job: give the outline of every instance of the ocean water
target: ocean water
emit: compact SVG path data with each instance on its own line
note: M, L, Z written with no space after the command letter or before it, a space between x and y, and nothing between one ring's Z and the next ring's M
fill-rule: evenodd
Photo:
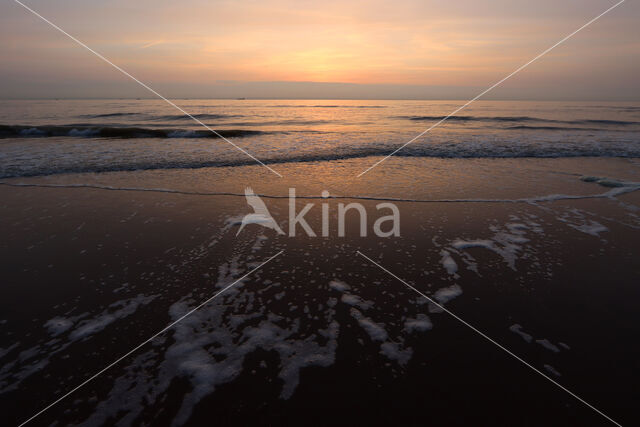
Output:
M21 100L0 102L0 177L42 176L68 173L168 169L187 169L255 164L252 159L161 100ZM177 100L178 105L265 163L289 163L383 156L414 137L460 106L464 101L261 100ZM396 154L397 157L442 158L601 157L640 157L640 103L604 102L563 102L477 101Z

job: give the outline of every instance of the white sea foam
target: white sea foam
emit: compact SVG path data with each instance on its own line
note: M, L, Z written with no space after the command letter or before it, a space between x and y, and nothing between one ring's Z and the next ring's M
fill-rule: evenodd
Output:
M118 301L110 305L100 313L96 315L84 313L69 317L57 316L45 322L44 327L53 339L43 340L39 343L21 351L16 359L0 367L0 393L5 393L17 389L24 380L37 373L50 364L52 358L69 348L74 342L89 338L117 320L132 315L138 307L152 301L156 296L139 295L130 299Z
M639 183L629 182L623 182L618 180L605 177L589 176L584 176L579 179L585 182L594 182L602 186L607 187L622 187L632 185L636 185Z
M479 248L483 248L493 250L493 242L489 240L468 240L456 239L452 244L453 247L457 249Z
M373 302L364 300L360 297L356 295L348 294L344 293L341 298L341 301L346 304L357 307L364 311L367 310L373 306Z
M455 284L448 287L438 289L434 294L434 298L441 304L444 304L452 300L457 297L463 293L462 289L459 285Z
M550 365L546 364L544 364L544 367L546 371L555 376L560 377L561 375L555 368Z
M264 298L271 298L278 288L267 292L265 287L258 290L247 287L233 287L234 292L226 292L213 303L203 307L178 323L171 332L173 343L162 353L153 348L140 355L127 369L127 373L117 379L107 399L100 403L96 411L85 423L89 425L102 424L112 417L134 421L143 408L161 398L176 377L185 378L191 385L192 389L179 404L179 409L173 421L173 425L180 425L188 420L196 404L223 384L233 381L242 372L246 357L259 349L276 353L280 359L278 376L283 382L280 398L288 399L292 396L299 382L300 371L309 366L329 366L334 363L340 326L334 317L335 298L329 298L321 316L316 316L316 320L324 324L314 323L312 327L298 318L266 312ZM217 287L231 282L238 272L245 270L235 258L220 266ZM169 311L171 319L177 319L197 304L198 299L186 295L182 300L171 305ZM156 373L151 377L145 372L153 366ZM339 289L346 289L346 283L335 281ZM122 399L123 390L127 390L127 400Z
M44 326L47 328L52 336L56 336L70 329L73 325L74 321L70 319L62 317L56 317L47 321Z
M608 228L596 221L590 220L586 223L578 225L572 224L567 224L571 227L577 230L590 235L598 237L600 233L608 231Z
M411 359L413 352L411 348L401 348L397 343L388 341L381 344L380 349L380 353L387 357L388 359L397 361L401 365L405 365Z
M344 282L336 280L333 280L328 283L331 288L340 292L344 292L350 289L350 286Z
M372 340L377 341L383 341L387 340L388 336L386 331L383 326L375 322L369 318L364 316L360 311L354 308L351 308L350 312L352 316L356 319L362 328L368 333Z
M84 339L102 330L115 321L131 315L137 310L139 306L148 304L156 298L156 295L149 296L139 295L137 297L124 301L120 301L110 305L108 309L98 316L92 319L81 321L78 325L69 335L69 339L73 340ZM114 307L116 310L112 311Z
M533 339L532 335L528 334L524 332L522 326L518 324L515 324L509 327L510 331L515 333L522 337L524 341L528 342L526 343L531 343Z
M4 356L8 354L13 350L19 346L19 342L16 342L6 348L0 348L0 359L4 357Z
M445 250L444 249L441 253L442 258L441 262L443 266L446 270L448 274L458 277L457 273L458 269L458 265L457 264L451 256L449 252Z
M567 209L563 211L557 216L557 220L564 223L568 226L583 233L591 235L595 237L600 237L600 233L608 231L608 228L599 222L592 219L594 215L593 213L579 209L573 208L571 209Z
M553 352L556 353L560 352L560 350L557 346L552 343L547 339L539 339L535 341L548 350Z
M561 342L559 342L558 345L566 350L570 350L570 346L565 343Z
M530 228L530 226L520 223L507 223L504 227L492 226L490 228L494 235L489 239L474 239L470 240L462 239L455 239L451 244L452 249L463 250L474 248L481 248L489 250L501 256L511 269L516 270L516 262L525 245L530 241L525 235ZM539 227L537 227L535 232L539 232Z
M410 333L415 332L424 332L432 329L433 325L429 317L424 314L419 314L414 318L410 318L405 321L404 326L405 331Z

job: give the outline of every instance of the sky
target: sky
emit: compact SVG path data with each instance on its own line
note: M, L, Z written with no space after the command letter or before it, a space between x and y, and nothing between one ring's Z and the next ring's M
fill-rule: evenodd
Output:
M504 0L290 1L270 0L220 1L186 0L175 2L152 0L22 0L24 3L165 96L172 98L345 98L382 99L463 99L473 97L617 2L608 0ZM636 0L627 1L492 91L485 99L586 100L640 100L640 3ZM11 0L0 2L0 98L95 98L152 97L144 89Z

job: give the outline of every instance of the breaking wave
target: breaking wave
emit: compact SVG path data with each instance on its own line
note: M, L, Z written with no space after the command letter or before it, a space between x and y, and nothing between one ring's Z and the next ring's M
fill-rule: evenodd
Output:
M119 127L83 125L79 126L66 125L27 126L19 125L0 125L0 138L13 138L22 137L26 138L41 137L73 137L96 138L214 138L220 137L208 130L162 129L135 127ZM263 131L239 129L232 129L228 130L215 130L218 134L224 137L243 137L269 133Z
M188 152L175 152L171 158L159 156L151 158L131 159L118 159L118 153L114 151L113 158L104 160L76 159L70 162L40 162L0 165L0 178L9 178L79 173L97 173L145 170L195 169L215 167L236 167L257 165L254 160L246 156L240 155L236 158L224 158L214 154L209 157L195 158ZM588 145L569 144L558 146L553 144L500 146L492 146L488 144L459 144L409 146L395 154L395 158L532 158L587 157L615 157L640 158L640 144L633 144L606 146L596 143ZM336 161L372 157L387 156L392 150L387 147L353 148L346 147L342 152L318 152L275 154L259 154L258 158L265 164L299 163Z
M153 120L165 120L169 121L182 120L190 120L191 117L199 119L222 119L227 118L242 117L241 115L229 114L194 113L190 116L183 114L159 115L152 115L141 112L115 112L111 113L89 114L78 116L80 117L94 119L101 118L124 117L138 117Z
M473 122L507 122L505 123L517 122L528 123L526 122L548 123L582 125L602 125L623 126L640 125L640 122L634 121L612 120L594 119L561 120L526 116L463 116L449 116L446 121ZM415 121L436 121L445 119L446 116L399 116L399 118Z

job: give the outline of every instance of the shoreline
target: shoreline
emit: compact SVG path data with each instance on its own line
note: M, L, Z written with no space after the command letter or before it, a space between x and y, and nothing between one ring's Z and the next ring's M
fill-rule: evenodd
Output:
M587 195L575 195L557 194L517 199L434 199L428 200L422 199L407 199L387 197L361 196L315 195L295 195L295 199L308 200L359 200L422 203L531 203L550 202L562 200L577 200L590 199L611 198L640 190L640 183L629 182L618 185L603 193ZM0 185L22 188L36 187L43 188L63 188L67 189L80 188L114 191L141 192L162 193L196 196L218 196L245 197L245 193L213 192L192 192L181 190L154 188L124 187L115 187L86 184L76 184L12 183L0 181ZM273 199L290 199L290 196L256 193L260 198Z

